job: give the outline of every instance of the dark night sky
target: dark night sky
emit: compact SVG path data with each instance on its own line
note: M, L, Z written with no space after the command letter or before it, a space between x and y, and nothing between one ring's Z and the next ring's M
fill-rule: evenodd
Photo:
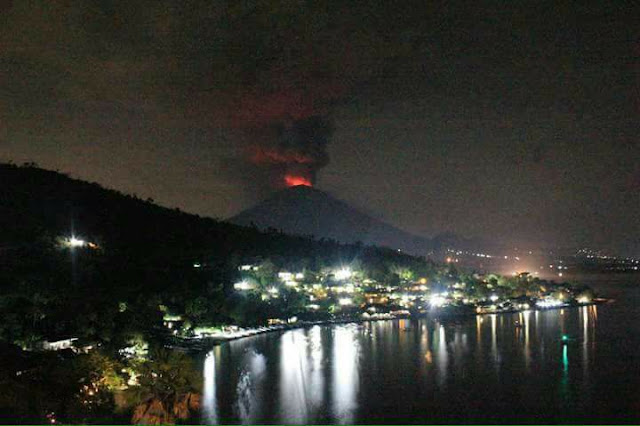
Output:
M270 136L273 126L317 114L333 124L329 147L330 163L317 173L317 186L408 231L431 236L444 230L522 245L587 245L640 256L640 165L638 69L638 11L628 1L586 2L402 2L314 2L118 1L79 0L37 1L0 2L0 160L29 161L184 210L224 219L266 196L261 168L246 162L247 147Z

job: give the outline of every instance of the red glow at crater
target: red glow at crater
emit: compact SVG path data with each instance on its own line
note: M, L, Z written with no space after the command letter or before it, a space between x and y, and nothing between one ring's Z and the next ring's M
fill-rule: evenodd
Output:
M285 179L285 182L288 187L298 186L300 185L312 187L313 186L310 180L306 178L301 176L291 175L286 175L284 179Z

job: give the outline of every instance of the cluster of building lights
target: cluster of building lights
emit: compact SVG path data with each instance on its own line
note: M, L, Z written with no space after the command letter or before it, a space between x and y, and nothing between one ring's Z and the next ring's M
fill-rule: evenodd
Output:
M535 305L541 308L551 308L558 307L566 305L566 303L561 300L555 299L545 299L541 300L538 300Z
M437 309L449 306L475 306L477 313L492 313L505 311L526 311L534 307L541 309L568 306L571 295L565 291L554 296L548 294L538 299L514 301L504 295L493 285L485 281L486 287L492 292L484 297L478 297L468 293L465 282L458 282L449 284L446 291L432 292L427 284L427 278L420 278L414 281L405 281L402 286L392 286L388 284L357 278L355 273L349 267L340 267L317 275L311 275L307 273L282 271L278 272L274 281L270 286L261 288L253 278L249 277L235 284L235 289L241 291L260 291L262 300L266 301L281 297L285 288L298 292L303 292L307 299L306 310L316 312L323 308L332 309L349 309L357 306L362 308L364 313L398 313L409 314L410 311L425 312L430 309ZM574 300L581 304L591 303L590 298L581 297ZM255 271L257 267L248 266L239 268L243 271ZM515 273L523 279L528 279L532 277L527 273ZM541 292L548 293L542 287Z

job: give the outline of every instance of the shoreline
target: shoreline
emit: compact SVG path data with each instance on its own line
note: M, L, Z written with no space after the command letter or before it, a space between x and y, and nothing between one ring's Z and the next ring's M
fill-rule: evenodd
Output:
M302 321L290 324L283 324L253 328L242 329L225 335L188 338L171 336L178 341L167 346L175 350L183 350L189 352L203 352L208 351L224 343L269 333L279 332L316 326L327 326L339 324L359 324L367 322L390 321L405 319L422 319L430 317L431 312L417 315L397 316L380 317L370 318L354 318L306 322ZM496 312L489 312L466 314L454 314L444 315L448 319L468 318L480 316L493 315L516 314L526 312L531 312L548 311L562 309L569 309L613 303L615 299L598 298L591 302L578 305L570 305L542 308L543 309L516 310Z

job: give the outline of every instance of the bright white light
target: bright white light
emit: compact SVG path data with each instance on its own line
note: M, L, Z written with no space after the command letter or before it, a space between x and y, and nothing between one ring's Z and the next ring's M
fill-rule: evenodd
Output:
M295 278L297 280L305 279L304 278L304 274L302 273L296 273Z
M352 304L352 299L350 298L343 298L339 299L339 304L342 306L347 306Z
M279 278L284 281L290 280L293 278L293 274L289 272L279 272L278 275Z
M441 295L434 295L430 297L430 305L433 307L439 307L443 306L446 302L446 298Z
M493 302L497 301L500 298L496 295L494 294L490 296L490 300Z
M276 287L270 287L268 290L269 293L276 295L280 292L279 291Z
M577 299L577 300L579 303L584 304L589 303L591 301L589 297L585 296L582 296Z
M285 281L285 285L291 287L296 287L298 285L297 282L289 280L287 281Z
M67 240L67 244L71 247L82 247L86 245L86 241L79 239L74 236L72 236Z
M334 275L337 280L344 280L349 279L352 275L352 271L348 268L342 268L342 269L335 271Z
M245 281L242 281L234 284L234 289L243 291L244 290L250 290L254 288L255 287L251 284Z
M564 304L562 301L551 299L547 299L549 300L540 300L536 302L536 305L543 308L552 307L556 307L560 306Z

